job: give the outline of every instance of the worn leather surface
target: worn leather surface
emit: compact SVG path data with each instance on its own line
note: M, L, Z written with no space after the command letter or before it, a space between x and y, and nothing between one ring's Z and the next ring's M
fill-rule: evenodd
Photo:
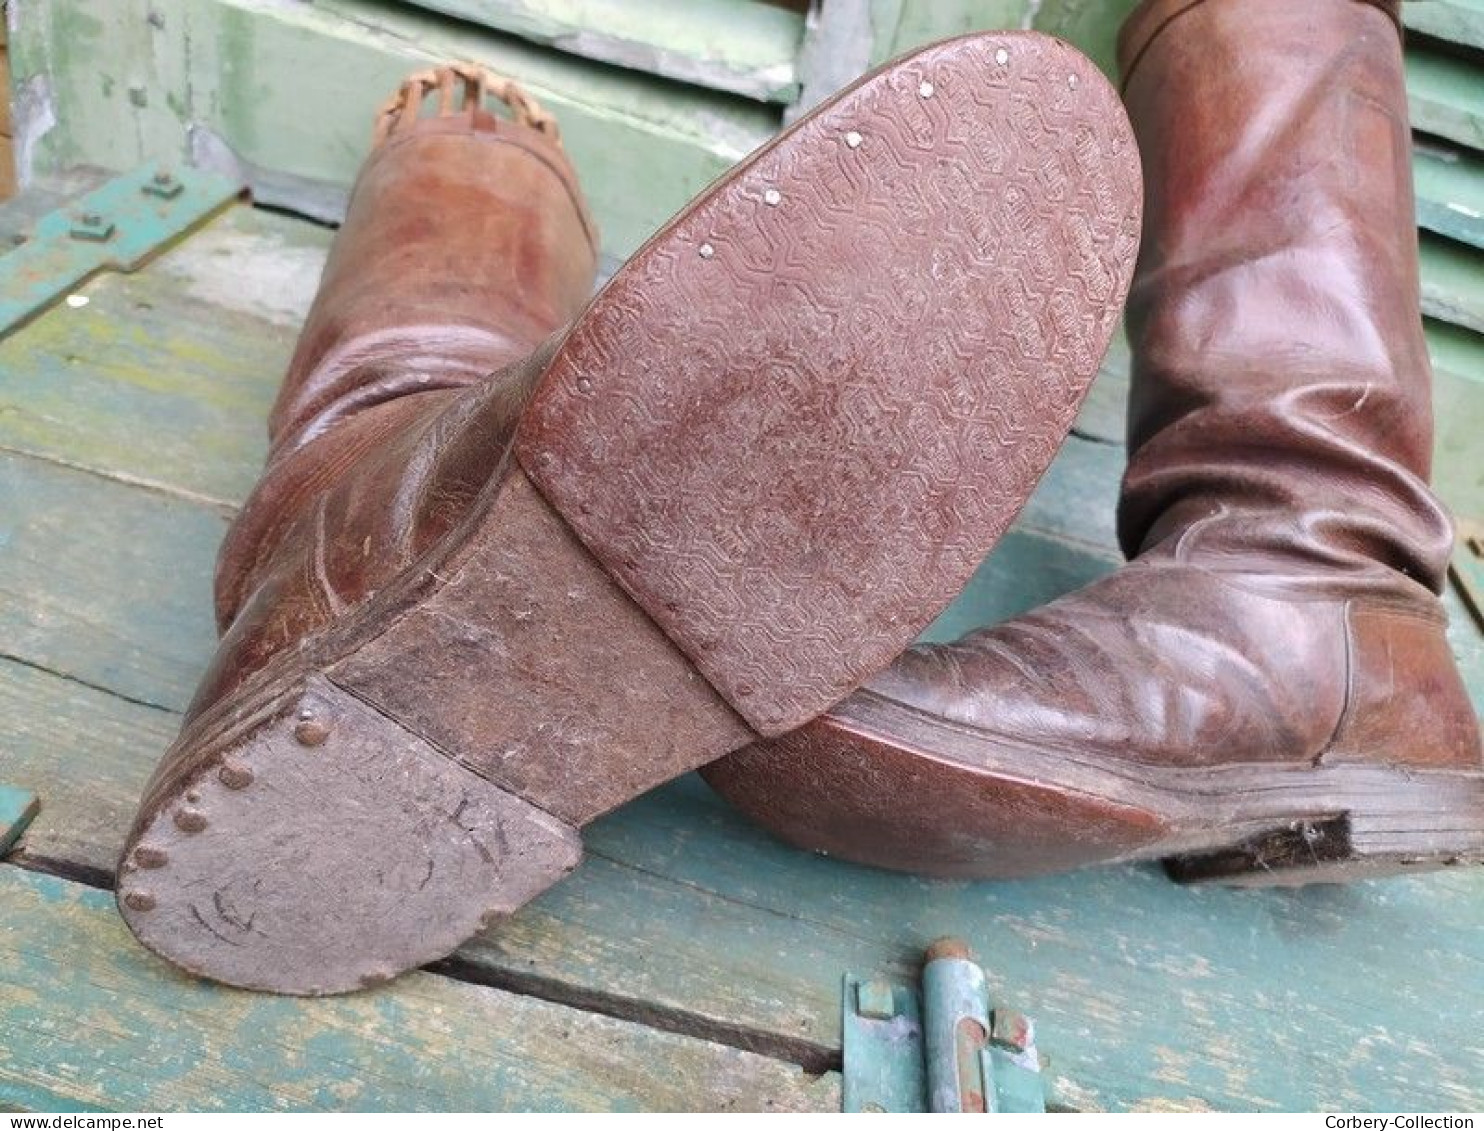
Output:
M547 354L539 345L579 312L590 296L596 269L596 236L569 163L560 146L543 134L484 112L424 119L381 144L362 169L269 423L271 448L265 473L223 542L217 570L217 616L224 638L192 709L212 703L273 656L357 605L452 529L507 459L516 421Z
M1478 725L1445 639L1440 593L1452 540L1450 520L1428 486L1432 431L1429 365L1422 334L1400 37L1391 12L1359 0L1155 0L1131 16L1124 41L1126 103L1141 146L1147 201L1142 249L1126 315L1134 359L1127 468L1118 515L1119 538L1132 562L1116 574L1027 615L947 645L916 646L869 686L873 692L974 730L999 748L1069 750L1132 773L1242 763L1311 765L1338 760L1477 770L1481 764ZM864 811L852 829L825 775L804 780L754 753L711 780L749 809L811 842L797 814L827 810L831 850L910 867L919 848L880 836ZM912 794L898 760L881 758L873 788L891 794L894 814L930 813L940 800ZM1074 856L1088 862L1085 826L1061 834L1084 841ZM1044 843L1056 821L1027 822ZM791 790L788 806L772 804L769 790ZM1128 850L1110 836L1106 856Z

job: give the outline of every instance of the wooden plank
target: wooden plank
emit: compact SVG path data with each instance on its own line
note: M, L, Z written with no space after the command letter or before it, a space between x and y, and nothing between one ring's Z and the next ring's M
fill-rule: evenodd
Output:
M1032 24L1036 30L1057 36L1076 46L1091 58L1116 85L1118 78L1116 47L1117 33L1123 22L1136 5L1138 0L1053 0L1039 5Z
M1484 0L1414 0L1401 6L1404 25L1410 30L1470 47L1484 48Z
M1419 141L1414 148L1414 178L1419 226L1437 234L1468 244L1477 249L1484 249L1484 160L1475 154Z
M1484 334L1484 252L1423 232L1419 248L1423 313L1429 317Z
M1479 66L1469 60L1441 53L1423 44L1414 44L1406 52L1406 71L1411 121L1414 129L1421 130L1475 150L1484 149L1484 83L1480 82Z
M644 797L588 830L588 862L502 929L466 946L460 961L498 983L674 1025L827 1065L837 1053L840 973L904 975L934 934L960 931L985 955L996 991L1040 1017L1060 1102L1079 1107L1193 1106L1467 1108L1482 1103L1479 1045L1458 1040L1478 1002L1457 988L1480 984L1484 882L1480 872L1369 884L1334 892L1205 892L1174 888L1153 869L1111 869L1023 884L935 883L842 865L788 850L749 825L691 778ZM0 640L20 640L23 652L0 666L0 780L38 790L45 806L24 841L25 857L97 871L110 867L143 781L173 731L178 708L211 649L207 589L220 508L182 495L186 461L167 461L152 491L119 480L117 451L92 459L59 428L47 459L75 457L87 472L12 454L10 544L0 558L1 603L19 629L0 628ZM978 606L960 618L994 620L1115 567L1110 505L1122 452L1116 445L1080 440L1069 445L972 592ZM182 265L174 251L141 273L166 311L173 283L202 303L197 326L219 309L260 318L259 326L289 319L263 296L201 292L212 256ZM199 367L158 401L121 397L117 409L137 429L193 418L192 398L210 397L214 374ZM1477 633L1454 620L1474 694L1484 701ZM261 409L250 420L220 412L200 433L260 429ZM226 460L251 460L248 442L218 438ZM78 518L77 530L32 511L50 508ZM1419 973L1415 949L1426 945L1430 961ZM237 228L237 255L255 238ZM277 377L263 374L262 405ZM14 612L34 604L45 616Z
M1411 1078L1434 1081L1433 1106L1458 1106L1480 1076L1468 1050L1439 1054L1440 1034L1459 1018L1417 1004L1478 976L1484 923L1466 919L1458 904L1484 919L1484 874L1361 886L1337 908L1319 903L1315 928L1306 896L1184 892L1149 869L1120 869L1014 885L935 883L844 866L784 849L737 817L695 781L682 781L639 801L589 829L586 865L509 924L465 948L462 959L498 983L684 1023L698 1031L828 1064L838 1045L838 974L845 970L903 975L922 945L944 929L962 932L986 953L1001 991L1040 1015L1064 1103L1125 1108L1149 1101L1222 1106L1418 1105ZM31 657L0 670L0 778L42 791L46 807L25 841L26 856L105 869L113 858L142 782L173 730L173 717L48 674ZM985 619L1006 615L1116 566L1111 550L1096 554L1024 531L1002 546L975 590ZM1357 982L1386 988L1364 1000L1323 980L1322 1032L1311 1031L1300 983L1338 965L1352 969ZM1432 981L1417 979L1411 955L1375 949L1374 940L1406 926L1448 954ZM59 469L92 485L96 512L126 514L119 498L139 488ZM161 629L136 624L127 630L161 648L173 620L205 604L182 590ZM156 583L167 566L182 574L178 549L160 545L160 565L134 564ZM1371 1042L1377 1055L1328 1078L1354 1041ZM97 575L70 583L81 592L117 586ZM1248 977L1267 1003L1251 1018ZM1172 1018L1164 1007L1173 994L1191 1011ZM1076 512L1047 500L1046 521ZM1109 976L1109 953L1134 965ZM53 578L47 601L65 605ZM1274 973L1285 968L1300 982L1288 983Z
M450 59L471 59L519 80L559 118L566 143L591 198L610 255L626 255L710 181L769 136L779 121L775 108L614 68L602 68L463 23L396 3L359 0L353 12L266 0L121 0L101 6L82 0L33 0L14 5L15 37L11 55L18 84L34 83L44 96L34 129L34 167L50 170L83 161L124 169L161 156L190 154L198 162L234 167L250 183L257 198L326 219L340 215L346 189L367 150L372 114L408 71ZM43 117L56 123L39 134Z
M418 5L583 57L765 101L790 102L798 93L797 58L804 30L803 12L760 0L540 0L414 0ZM345 11L344 0L336 0L335 6Z
M1480 1044L1467 1038L1478 1001L1462 990L1484 979L1484 877L1476 873L1295 892L1236 892L1177 888L1152 869L1110 869L1013 884L942 883L853 867L790 850L753 827L690 777L639 800L589 829L585 865L508 924L465 947L462 961L501 984L585 1002L827 1062L838 1048L839 974L845 970L908 977L924 945L944 930L962 933L983 954L995 992L1037 1015L1058 1103L1085 1108L1197 1107L1313 1109L1318 1107L1472 1109L1484 1100ZM126 995L155 999L185 983L136 953L149 972ZM199 1080L180 1082L177 1104L196 1107L210 1092L191 1098Z
M417 973L379 991L322 1000L291 999L226 990L174 972L133 943L114 909L111 895L59 879L0 866L0 1032L0 1102L28 1110L389 1111L839 1111L839 1077L808 1078L796 1066L723 1046L439 976Z
M880 21L877 32L876 61L882 61L918 46L951 36L982 30L1021 27L1035 6L1027 0L896 0L892 21Z
M28 457L0 453L0 548L0 653L149 705L180 711L189 701L213 645L211 578L216 546L226 529L226 519L212 507L119 484Z
M0 784L0 857L7 855L23 834L39 810L38 798L34 792L10 785Z
M87 306L60 306L0 341L0 448L37 454L224 506L239 503L255 481L266 449L266 415L315 287L330 234L323 229L259 210L235 207L144 270L131 275L103 274L81 287Z
M180 723L180 714L149 707L45 670L34 661L22 662L0 657L0 759L10 785L35 794L43 804L16 848L17 859L66 869L101 883L113 875L124 836L154 763L173 739Z
M1427 329L1434 370L1434 415L1435 429L1433 483L1441 497L1457 513L1484 522L1484 459L1480 458L1481 443L1484 439L1484 337L1450 325L1432 324Z

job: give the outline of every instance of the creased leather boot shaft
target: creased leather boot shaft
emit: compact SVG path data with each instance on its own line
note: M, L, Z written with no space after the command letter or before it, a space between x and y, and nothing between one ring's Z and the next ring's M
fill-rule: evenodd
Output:
M1193 874L1252 882L1304 882L1453 864L1484 856L1484 761L1474 710L1448 647L1440 594L1452 539L1450 519L1430 489L1431 377L1422 329L1401 40L1394 7L1353 0L1151 0L1130 16L1121 41L1127 107L1140 145L1146 191L1142 248L1126 314L1133 356L1128 462L1119 509L1119 536L1130 563L1111 576L1034 611L949 644L916 646L824 722L706 769L708 780L762 821L812 848L870 863L941 874L1011 876L1134 857L1200 858Z
M1417 246L1398 29L1380 8L1353 0L1211 0L1186 6L1141 47L1124 95L1143 144L1149 219L1126 318L1135 361L1129 419L1130 458L1119 513L1120 540L1130 557L1157 550L1214 570L1253 572L1254 583L1319 584L1328 592L1397 588L1397 574L1440 592L1453 536L1448 518L1427 486L1432 442L1429 365L1418 313Z
M212 702L278 651L357 604L451 529L499 469L541 359L530 359L539 344L578 314L590 297L596 266L596 233L561 145L542 132L481 110L414 121L383 139L362 170L269 422L268 468L224 541L217 572L217 614L225 640L195 702L197 709Z

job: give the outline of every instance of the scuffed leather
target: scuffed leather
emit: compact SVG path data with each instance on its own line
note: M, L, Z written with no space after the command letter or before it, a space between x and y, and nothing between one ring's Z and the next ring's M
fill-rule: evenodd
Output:
M1400 40L1390 12L1358 0L1152 0L1131 17L1123 48L1137 63L1125 84L1127 106L1142 148L1147 196L1143 246L1127 312L1134 364L1119 536L1132 565L1031 614L949 644L915 647L872 683L872 690L1019 745L1079 750L1126 762L1173 766L1368 759L1397 765L1479 767L1479 727L1446 641L1439 599L1453 536L1448 516L1427 485L1432 438L1430 371L1419 315L1417 258Z
M192 707L193 714L222 697L279 651L295 645L363 602L455 528L504 465L522 408L551 351L538 347L579 313L590 296L596 268L596 239L570 167L561 149L541 134L484 113L423 120L385 143L366 161L269 422L270 452L265 473L229 531L217 563L217 615L224 638Z

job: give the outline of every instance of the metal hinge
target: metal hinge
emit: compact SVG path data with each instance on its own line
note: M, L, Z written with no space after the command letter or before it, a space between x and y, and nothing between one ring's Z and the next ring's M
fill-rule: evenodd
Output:
M1045 1110L1045 1090L1032 1020L1011 1008L991 1006L984 973L962 941L944 938L928 949L919 987L878 979L844 978L842 1025L844 1069L843 1110L847 1112L927 1112L1039 1113Z
M217 174L189 168L170 170L151 165L111 179L66 207L42 216L24 242L0 256L0 336L52 304L101 269L128 271L242 194L242 184Z

